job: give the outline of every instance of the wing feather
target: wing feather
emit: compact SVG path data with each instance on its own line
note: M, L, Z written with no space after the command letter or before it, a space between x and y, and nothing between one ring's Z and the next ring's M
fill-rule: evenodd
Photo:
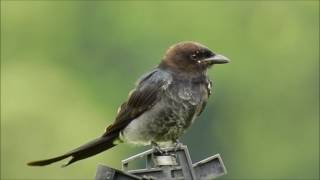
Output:
M155 103L159 101L161 95L167 86L171 81L171 76L167 73L163 71L157 69L147 74L139 81L135 90L130 93L128 101L124 102L120 107L119 113L118 113L114 123L107 127L106 131L104 135L108 135L113 133L117 133L120 131L132 121L138 117L143 113L147 111L153 107Z

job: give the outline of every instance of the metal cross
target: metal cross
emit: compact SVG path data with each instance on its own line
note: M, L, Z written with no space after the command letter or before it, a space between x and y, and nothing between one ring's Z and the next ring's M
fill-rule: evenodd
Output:
M200 161L193 164L188 150L187 146L181 145L177 147L170 147L162 149L163 153L160 153L154 149L151 149L128 158L122 161L122 170L118 170L104 165L98 165L95 180L177 180L181 179L188 180L211 180L226 174L227 172L222 160L219 154L212 156ZM139 169L129 170L129 163L141 158L145 158L146 167L143 169Z

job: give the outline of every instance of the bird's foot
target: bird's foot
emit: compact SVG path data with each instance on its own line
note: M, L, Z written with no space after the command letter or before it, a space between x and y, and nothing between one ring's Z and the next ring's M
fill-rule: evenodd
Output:
M180 148L181 150L181 148L183 144L177 139L176 138L174 145L174 151L178 151Z
M162 150L160 146L156 143L152 141L151 143L153 151L157 154L161 154L160 155L167 153L163 150Z

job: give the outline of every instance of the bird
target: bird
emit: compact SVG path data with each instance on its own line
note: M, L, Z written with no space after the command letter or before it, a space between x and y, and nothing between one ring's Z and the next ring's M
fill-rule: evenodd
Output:
M121 143L128 143L142 145L151 145L159 148L172 145L178 142L180 138L203 111L211 94L212 87L212 83L207 74L207 70L216 64L222 64L230 62L228 58L220 54L216 54L207 47L197 42L191 41L183 41L170 46L166 51L158 66L141 76L138 80L134 89L129 94L128 99L119 108L117 114L113 123L107 127L105 131L101 136L62 155L47 159L26 163L30 166L44 166L71 157L71 158L63 167L67 166L77 161L90 157L107 150Z

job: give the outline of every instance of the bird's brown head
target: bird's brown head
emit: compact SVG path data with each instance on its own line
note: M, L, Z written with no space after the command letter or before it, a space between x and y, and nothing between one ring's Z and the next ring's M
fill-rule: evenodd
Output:
M195 42L187 41L189 42L181 42L174 45L169 48L166 52L159 67L167 68L179 71L194 72L203 72L208 68L215 64L221 64L228 63L230 60L224 56L215 53L205 46L199 43Z

